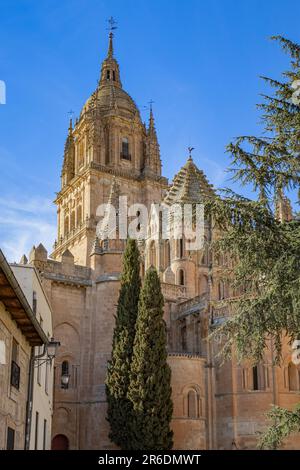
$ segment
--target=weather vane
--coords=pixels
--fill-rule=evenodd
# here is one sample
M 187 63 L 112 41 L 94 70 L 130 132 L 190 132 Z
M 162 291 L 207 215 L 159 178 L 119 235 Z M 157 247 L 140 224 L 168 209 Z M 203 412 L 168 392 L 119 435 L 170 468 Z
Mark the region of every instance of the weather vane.
M 194 147 L 189 146 L 188 148 L 189 154 L 190 159 L 192 156 L 192 152 L 194 149 Z
M 117 23 L 113 17 L 112 16 L 107 20 L 109 24 L 109 27 L 107 29 L 111 32 L 109 33 L 113 33 L 113 31 L 117 29 Z

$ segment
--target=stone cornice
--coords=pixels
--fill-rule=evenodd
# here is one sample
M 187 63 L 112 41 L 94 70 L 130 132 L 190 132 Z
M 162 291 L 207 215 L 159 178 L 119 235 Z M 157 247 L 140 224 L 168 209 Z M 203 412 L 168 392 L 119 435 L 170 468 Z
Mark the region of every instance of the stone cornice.
M 135 170 L 134 172 L 130 169 L 111 168 L 101 164 L 94 162 L 90 162 L 85 168 L 81 174 L 77 174 L 70 182 L 67 186 L 57 193 L 57 197 L 54 201 L 55 204 L 57 204 L 77 187 L 94 171 L 114 176 L 123 177 L 127 179 L 138 181 L 151 182 L 151 183 L 155 182 L 165 187 L 168 185 L 168 181 L 166 177 L 160 176 L 152 177 L 143 175 L 143 174 Z

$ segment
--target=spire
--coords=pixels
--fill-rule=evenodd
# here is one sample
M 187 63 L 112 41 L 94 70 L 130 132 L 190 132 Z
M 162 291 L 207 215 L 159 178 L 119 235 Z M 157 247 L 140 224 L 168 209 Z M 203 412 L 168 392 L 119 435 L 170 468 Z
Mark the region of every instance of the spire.
M 152 104 L 155 102 L 151 100 L 150 99 L 149 105 L 150 103 L 150 108 L 149 125 L 149 134 L 154 133 L 156 133 L 154 118 Z
M 120 79 L 119 66 L 115 58 L 114 59 L 113 40 L 114 35 L 113 31 L 118 28 L 116 26 L 116 21 L 112 17 L 108 20 L 109 26 L 109 42 L 107 56 L 103 62 L 102 65 L 100 81 L 99 83 L 100 87 L 108 85 L 114 85 L 112 86 L 122 87 Z
M 112 30 L 109 34 L 109 44 L 107 57 L 108 59 L 112 59 L 113 57 L 113 34 Z
M 161 166 L 160 153 L 158 141 L 156 131 L 152 105 L 155 101 L 150 100 L 149 104 L 150 106 L 149 125 L 147 131 L 146 147 L 145 162 L 143 171 L 145 175 L 150 176 L 161 176 Z
M 65 143 L 64 156 L 62 171 L 62 187 L 69 183 L 75 174 L 75 146 L 74 141 L 73 130 L 72 117 L 69 122 L 68 135 Z

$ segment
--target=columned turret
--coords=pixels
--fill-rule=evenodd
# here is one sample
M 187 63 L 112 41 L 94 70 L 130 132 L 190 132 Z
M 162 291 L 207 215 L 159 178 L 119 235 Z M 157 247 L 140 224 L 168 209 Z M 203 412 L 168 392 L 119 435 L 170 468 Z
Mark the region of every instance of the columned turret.
M 102 66 L 100 80 L 99 84 L 100 86 L 114 85 L 112 86 L 122 87 L 120 79 L 120 75 L 118 62 L 116 60 L 113 55 L 113 33 L 111 32 L 109 36 L 109 46 L 107 56 L 105 60 L 103 61 Z

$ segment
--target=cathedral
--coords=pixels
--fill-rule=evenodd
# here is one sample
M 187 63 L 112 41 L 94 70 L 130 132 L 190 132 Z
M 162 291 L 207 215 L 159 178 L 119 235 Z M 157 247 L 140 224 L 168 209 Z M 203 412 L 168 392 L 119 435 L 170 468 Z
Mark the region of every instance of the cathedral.
M 200 203 L 204 194 L 214 195 L 214 189 L 189 155 L 185 164 L 178 172 L 170 184 L 162 174 L 160 152 L 153 113 L 151 108 L 148 125 L 143 123 L 135 102 L 122 87 L 119 65 L 114 55 L 113 32 L 109 36 L 108 53 L 103 61 L 97 88 L 85 103 L 76 122 L 70 124 L 64 150 L 61 177 L 61 186 L 55 201 L 57 208 L 57 237 L 50 255 L 41 244 L 30 251 L 29 262 L 38 269 L 52 308 L 54 336 L 61 344 L 55 362 L 55 398 L 52 435 L 52 449 L 115 449 L 108 437 L 109 430 L 106 415 L 105 383 L 107 362 L 110 357 L 124 246 L 124 240 L 101 239 L 96 231 L 98 205 L 109 202 L 116 205 L 119 196 L 127 196 L 128 204 L 141 203 L 149 209 L 152 203 Z M 230 313 L 223 300 L 237 295 L 222 278 L 221 272 L 232 260 L 214 256 L 209 245 L 218 235 L 209 222 L 205 222 L 204 245 L 198 250 L 188 251 L 182 239 L 175 239 L 171 233 L 169 239 L 151 236 L 155 228 L 150 227 L 150 236 L 139 242 L 142 276 L 150 265 L 155 266 L 159 274 L 165 302 L 165 318 L 168 335 L 168 361 L 172 371 L 172 394 L 174 409 L 171 426 L 174 432 L 174 449 L 254 449 L 257 444 L 257 435 L 266 425 L 264 413 L 274 404 L 290 408 L 299 401 L 300 379 L 297 367 L 292 363 L 288 347 L 281 367 L 274 367 L 272 344 L 266 353 L 263 362 L 255 366 L 246 361 L 240 365 L 233 359 L 223 364 L 217 354 L 218 346 L 207 337 Z M 286 448 L 299 448 L 300 438 L 294 435 L 285 443 Z

